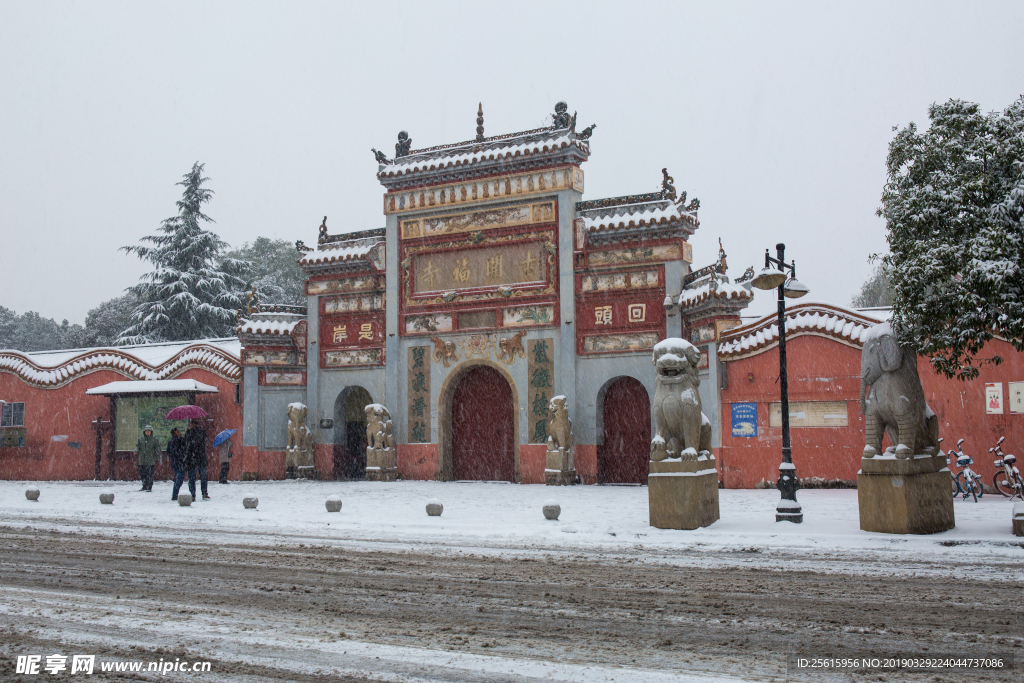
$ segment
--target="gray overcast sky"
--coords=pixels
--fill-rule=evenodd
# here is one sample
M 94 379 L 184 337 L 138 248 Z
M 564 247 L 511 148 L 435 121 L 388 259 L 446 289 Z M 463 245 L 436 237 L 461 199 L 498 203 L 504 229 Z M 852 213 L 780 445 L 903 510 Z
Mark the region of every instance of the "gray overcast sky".
M 555 102 L 564 98 L 583 124 L 598 123 L 586 172 L 586 199 L 656 190 L 666 165 L 680 189 L 701 200 L 700 227 L 693 239 L 696 268 L 713 261 L 721 237 L 735 278 L 748 265 L 761 266 L 764 249 L 784 240 L 815 300 L 846 304 L 872 269 L 865 258 L 886 248 L 884 222 L 876 217 L 892 125 L 927 124 L 927 105 L 956 96 L 1000 111 L 1023 92 L 1024 50 L 1018 34 L 1024 23 L 1024 2 L 831 3 L 487 2 L 371 3 L 0 2 L 0 306 L 82 323 L 88 309 L 135 283 L 146 266 L 117 249 L 136 242 L 175 212 L 176 183 L 196 159 L 203 162 L 216 194 L 208 209 L 219 235 L 233 246 L 261 235 L 313 243 L 324 214 L 333 233 L 384 225 L 371 145 L 392 154 L 397 131 L 407 129 L 416 148 L 473 138 L 477 101 L 483 101 L 488 136 L 544 126 Z M 771 311 L 771 298 L 760 294 L 752 311 Z

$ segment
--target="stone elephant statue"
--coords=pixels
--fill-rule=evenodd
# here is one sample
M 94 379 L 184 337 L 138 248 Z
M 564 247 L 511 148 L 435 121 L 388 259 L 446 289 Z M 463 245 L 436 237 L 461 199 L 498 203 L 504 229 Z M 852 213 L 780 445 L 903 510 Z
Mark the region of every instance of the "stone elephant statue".
M 935 455 L 938 451 L 938 419 L 927 405 L 918 372 L 916 354 L 900 346 L 888 322 L 877 325 L 870 330 L 862 351 L 860 398 L 861 411 L 865 418 L 866 443 L 862 456 L 870 458 L 882 452 L 882 436 L 887 433 L 894 447 L 897 458 L 912 458 L 917 454 Z

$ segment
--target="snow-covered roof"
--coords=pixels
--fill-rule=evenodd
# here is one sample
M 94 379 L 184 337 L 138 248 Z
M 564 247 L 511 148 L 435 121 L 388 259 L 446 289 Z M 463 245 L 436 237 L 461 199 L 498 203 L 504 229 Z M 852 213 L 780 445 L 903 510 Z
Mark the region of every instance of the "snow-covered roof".
M 693 233 L 699 225 L 696 211 L 686 209 L 671 199 L 647 199 L 645 196 L 636 197 L 647 201 L 630 201 L 633 197 L 626 197 L 577 203 L 577 216 L 583 218 L 585 228 L 591 236 L 610 231 L 618 231 L 631 228 L 644 228 L 679 225 L 684 226 L 689 234 Z M 620 199 L 623 203 L 615 203 Z
M 306 316 L 301 316 L 290 320 L 272 319 L 268 320 L 262 319 L 241 319 L 238 329 L 239 333 L 257 334 L 266 335 L 289 335 L 293 331 L 295 327 Z
M 166 380 L 116 381 L 86 391 L 86 395 L 103 395 L 126 394 L 177 392 L 200 393 L 218 393 L 218 388 L 190 379 Z
M 787 340 L 795 336 L 810 335 L 830 337 L 849 346 L 861 348 L 871 329 L 880 321 L 848 308 L 817 302 L 807 302 L 788 306 L 786 312 L 786 332 Z M 774 347 L 778 344 L 778 313 L 772 313 L 753 322 L 730 330 L 722 336 L 717 355 L 724 360 L 732 360 L 756 354 Z
M 349 244 L 343 243 L 339 244 L 333 243 L 323 244 L 318 250 L 305 253 L 298 261 L 299 266 L 324 265 L 364 259 L 378 242 L 374 241 L 369 243 Z
M 683 289 L 678 302 L 681 308 L 689 308 L 711 298 L 745 300 L 751 300 L 754 296 L 748 289 L 741 285 L 716 281 L 716 286 L 712 287 L 711 280 L 702 286 L 692 289 Z
M 198 367 L 208 370 L 229 381 L 238 382 L 241 376 L 241 341 L 236 338 L 215 339 L 113 347 L 24 353 L 13 350 L 0 351 L 0 372 L 8 372 L 16 375 L 29 385 L 45 388 L 57 388 L 82 375 L 99 370 L 112 370 L 134 380 L 160 380 L 172 378 L 187 369 Z
M 575 132 L 553 127 L 487 138 L 480 142 L 472 141 L 413 151 L 389 164 L 382 167 L 378 173 L 379 180 L 394 179 L 417 173 L 495 163 L 506 163 L 562 150 L 577 150 L 585 158 L 590 155 L 589 143 L 578 138 Z

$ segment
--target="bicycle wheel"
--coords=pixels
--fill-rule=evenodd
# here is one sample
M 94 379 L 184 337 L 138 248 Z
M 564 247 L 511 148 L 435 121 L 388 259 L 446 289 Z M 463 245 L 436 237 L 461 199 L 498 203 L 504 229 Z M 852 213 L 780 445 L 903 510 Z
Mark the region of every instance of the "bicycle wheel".
M 954 495 L 962 494 L 964 501 L 969 494 L 969 490 L 967 484 L 964 479 L 962 472 L 958 472 L 954 478 L 954 482 L 958 491 Z
M 993 486 L 999 493 L 1005 497 L 1011 497 L 1014 493 L 1015 488 L 1014 485 L 1015 482 L 1009 479 L 1004 471 L 1000 470 L 995 475 L 993 479 Z
M 954 499 L 962 492 L 956 477 L 950 473 L 951 481 L 952 496 Z

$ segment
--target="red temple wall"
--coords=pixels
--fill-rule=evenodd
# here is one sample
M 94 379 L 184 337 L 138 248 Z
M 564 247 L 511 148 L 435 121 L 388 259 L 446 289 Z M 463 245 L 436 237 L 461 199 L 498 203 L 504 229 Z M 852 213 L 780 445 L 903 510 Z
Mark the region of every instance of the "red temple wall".
M 859 409 L 861 351 L 829 338 L 809 335 L 792 338 L 786 343 L 790 401 L 847 401 L 848 426 L 791 428 L 792 456 L 799 477 L 855 480 L 865 440 L 864 421 Z M 1000 366 L 985 366 L 977 380 L 965 383 L 935 375 L 926 358 L 919 358 L 918 365 L 927 402 L 939 418 L 943 450 L 952 447 L 960 437 L 965 439 L 964 451 L 974 457 L 975 469 L 989 486 L 996 470 L 988 450 L 1001 435 L 1006 435 L 1005 452 L 1016 452 L 1024 445 L 1024 415 L 1009 414 L 1007 381 L 1024 381 L 1024 355 L 1013 350 L 1008 343 L 995 339 L 984 348 L 985 356 L 997 353 L 1005 359 Z M 781 428 L 769 428 L 769 403 L 779 401 L 779 360 L 777 347 L 727 364 L 728 388 L 722 392 L 722 447 L 716 451 L 725 488 L 752 488 L 761 480 L 776 481 L 781 460 Z M 757 437 L 733 437 L 731 427 L 731 403 L 757 402 Z M 985 383 L 1003 382 L 1004 413 L 998 416 L 985 413 Z

